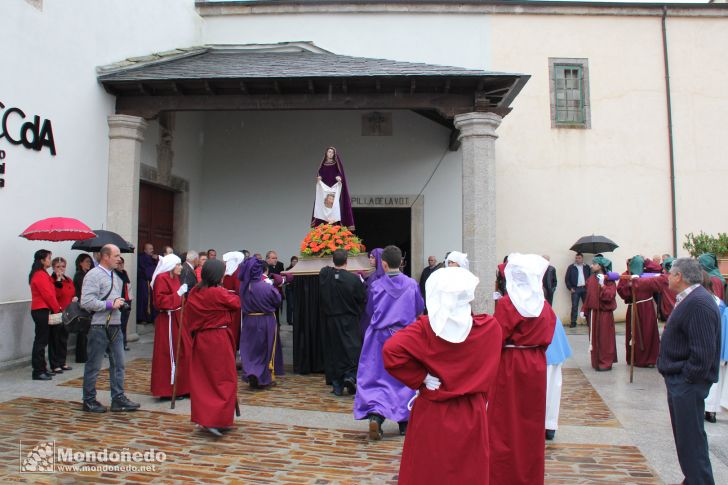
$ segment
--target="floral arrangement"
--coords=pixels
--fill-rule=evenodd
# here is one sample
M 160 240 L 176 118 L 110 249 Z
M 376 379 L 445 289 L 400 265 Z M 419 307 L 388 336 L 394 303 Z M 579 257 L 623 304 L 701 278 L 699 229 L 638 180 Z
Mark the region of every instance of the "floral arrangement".
M 366 249 L 360 238 L 356 236 L 347 228 L 340 225 L 321 224 L 311 230 L 305 237 L 300 246 L 302 256 L 311 256 L 320 257 L 333 254 L 336 249 L 344 249 L 351 255 L 356 255 L 366 250 Z

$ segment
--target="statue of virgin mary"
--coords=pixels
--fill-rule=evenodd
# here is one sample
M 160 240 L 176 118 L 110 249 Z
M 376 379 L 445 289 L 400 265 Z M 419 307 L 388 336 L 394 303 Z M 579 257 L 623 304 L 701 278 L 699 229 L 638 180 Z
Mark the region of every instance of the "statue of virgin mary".
M 316 186 L 316 198 L 312 215 L 311 227 L 315 227 L 321 224 L 332 223 L 339 223 L 354 231 L 355 226 L 347 183 L 342 162 L 334 147 L 327 147 L 318 170 Z

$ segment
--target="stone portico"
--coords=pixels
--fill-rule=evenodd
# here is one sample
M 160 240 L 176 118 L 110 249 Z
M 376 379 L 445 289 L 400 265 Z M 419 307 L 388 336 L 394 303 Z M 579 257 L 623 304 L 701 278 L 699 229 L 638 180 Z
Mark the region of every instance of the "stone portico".
M 121 236 L 137 241 L 141 148 L 148 119 L 160 121 L 160 145 L 158 149 L 158 177 L 172 170 L 173 151 L 164 149 L 174 135 L 174 112 L 192 111 L 409 110 L 451 130 L 449 149 L 462 153 L 462 249 L 469 255 L 472 270 L 481 280 L 474 305 L 476 312 L 493 311 L 492 293 L 487 290 L 496 264 L 495 243 L 495 133 L 502 119 L 510 110 L 510 104 L 528 79 L 527 75 L 489 72 L 451 67 L 335 55 L 306 42 L 269 45 L 200 47 L 149 57 L 143 61 L 99 68 L 99 80 L 107 91 L 117 96 L 116 113 L 108 118 L 110 127 L 108 223 L 119 229 Z M 413 276 L 418 277 L 424 261 L 422 219 L 423 204 L 414 197 L 412 229 Z M 186 208 L 177 208 L 175 233 L 186 231 Z M 135 282 L 136 265 L 128 265 L 133 271 L 132 277 Z M 177 250 L 188 250 L 182 241 Z M 184 239 L 177 234 L 174 241 Z

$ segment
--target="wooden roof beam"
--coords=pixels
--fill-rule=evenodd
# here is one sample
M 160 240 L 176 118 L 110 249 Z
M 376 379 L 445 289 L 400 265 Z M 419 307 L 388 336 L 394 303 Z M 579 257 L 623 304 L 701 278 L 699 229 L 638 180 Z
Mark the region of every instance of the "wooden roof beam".
M 346 94 L 333 92 L 333 86 L 329 85 L 329 93 L 313 94 L 306 93 L 278 95 L 274 94 L 222 95 L 163 95 L 147 96 L 141 95 L 117 97 L 116 110 L 117 114 L 128 114 L 153 119 L 162 111 L 222 111 L 255 110 L 389 110 L 395 109 L 436 111 L 444 119 L 451 119 L 457 114 L 475 111 L 474 96 L 465 94 L 420 93 L 410 94 L 404 93 L 362 94 L 350 92 Z

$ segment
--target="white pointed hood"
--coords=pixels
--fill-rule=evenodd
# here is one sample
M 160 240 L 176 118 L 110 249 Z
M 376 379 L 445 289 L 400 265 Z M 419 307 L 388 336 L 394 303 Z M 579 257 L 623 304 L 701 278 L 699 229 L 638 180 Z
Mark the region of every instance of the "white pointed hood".
M 432 273 L 426 282 L 426 302 L 429 320 L 432 329 L 437 336 L 449 342 L 460 343 L 466 339 L 472 327 L 473 322 L 470 302 L 474 299 L 474 292 L 480 280 L 465 268 L 459 267 L 445 267 Z
M 549 264 L 541 255 L 512 253 L 508 257 L 508 261 L 505 269 L 506 287 L 510 299 L 520 314 L 524 317 L 535 317 L 540 315 L 544 305 L 543 276 Z

